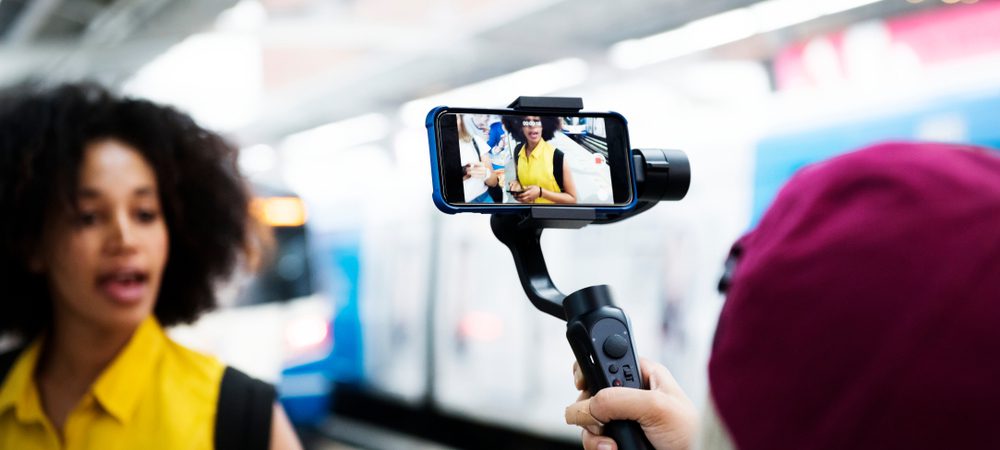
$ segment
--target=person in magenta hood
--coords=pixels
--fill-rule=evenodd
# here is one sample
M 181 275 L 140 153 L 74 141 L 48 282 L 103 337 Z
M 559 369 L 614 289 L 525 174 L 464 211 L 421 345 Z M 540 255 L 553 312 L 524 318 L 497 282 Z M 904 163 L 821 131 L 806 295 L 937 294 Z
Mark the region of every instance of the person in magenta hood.
M 787 183 L 755 229 L 738 240 L 731 253 L 732 270 L 708 368 L 710 397 L 700 424 L 693 405 L 663 366 L 644 359 L 642 369 L 650 391 L 608 388 L 567 408 L 567 422 L 583 426 L 585 449 L 616 449 L 610 438 L 599 436 L 601 424 L 614 419 L 637 420 L 657 449 L 719 448 L 758 449 L 1000 449 L 1000 434 L 995 431 L 1000 401 L 1000 159 L 994 151 L 961 145 L 890 143 L 870 147 L 803 168 Z

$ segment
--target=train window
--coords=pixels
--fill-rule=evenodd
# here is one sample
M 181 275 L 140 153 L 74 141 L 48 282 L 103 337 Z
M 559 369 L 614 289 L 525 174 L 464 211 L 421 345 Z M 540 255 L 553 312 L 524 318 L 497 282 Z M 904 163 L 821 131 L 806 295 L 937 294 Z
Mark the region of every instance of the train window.
M 311 295 L 316 291 L 306 228 L 307 216 L 304 204 L 301 199 L 293 195 L 257 197 L 251 202 L 251 211 L 262 223 L 270 227 L 273 238 L 271 255 L 247 286 L 240 290 L 236 300 L 238 306 L 287 301 L 293 299 Z

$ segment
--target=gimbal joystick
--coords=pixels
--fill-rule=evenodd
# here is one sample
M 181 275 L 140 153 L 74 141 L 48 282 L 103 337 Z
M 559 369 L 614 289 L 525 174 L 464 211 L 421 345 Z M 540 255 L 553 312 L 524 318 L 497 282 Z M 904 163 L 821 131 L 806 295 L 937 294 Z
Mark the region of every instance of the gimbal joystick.
M 646 211 L 660 201 L 679 200 L 685 196 L 690 184 L 690 166 L 685 154 L 677 150 L 643 149 L 633 151 L 635 192 L 639 202 L 634 209 L 613 215 L 599 214 L 595 209 L 534 206 L 526 214 L 516 215 L 494 214 L 491 219 L 491 227 L 496 237 L 510 249 L 524 290 L 535 308 L 567 322 L 567 338 L 592 395 L 607 387 L 626 387 L 644 389 L 637 355 L 633 344 L 630 323 L 624 311 L 614 306 L 608 285 L 589 286 L 566 296 L 557 289 L 549 275 L 540 246 L 541 233 L 546 228 L 578 229 L 590 224 L 605 224 L 620 221 Z M 604 426 L 605 434 L 615 440 L 621 450 L 654 449 L 637 423 L 633 421 L 612 421 Z M 578 113 L 583 107 L 581 98 L 533 97 L 520 97 L 509 107 L 521 111 Z

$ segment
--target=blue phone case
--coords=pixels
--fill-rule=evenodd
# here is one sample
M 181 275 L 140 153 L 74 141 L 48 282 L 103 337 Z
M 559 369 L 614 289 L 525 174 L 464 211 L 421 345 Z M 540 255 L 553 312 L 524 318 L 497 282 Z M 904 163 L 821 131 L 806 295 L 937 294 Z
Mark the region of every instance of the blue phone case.
M 433 202 L 440 211 L 449 214 L 468 212 L 486 214 L 523 214 L 531 209 L 534 205 L 508 205 L 500 207 L 491 204 L 475 205 L 464 205 L 458 206 L 447 203 L 441 190 L 443 183 L 441 176 L 441 170 L 439 166 L 437 138 L 434 125 L 437 117 L 450 108 L 446 106 L 439 106 L 430 110 L 426 118 L 426 126 L 428 130 L 428 137 L 431 172 L 433 187 Z M 631 187 L 633 195 L 631 200 L 627 205 L 611 206 L 556 206 L 561 208 L 584 209 L 593 209 L 598 216 L 614 215 L 629 211 L 635 208 L 637 204 L 635 173 L 634 164 L 630 164 L 630 173 Z M 527 111 L 510 109 L 511 114 L 523 114 Z M 629 154 L 629 161 L 633 161 L 631 148 Z M 552 208 L 550 204 L 545 207 Z

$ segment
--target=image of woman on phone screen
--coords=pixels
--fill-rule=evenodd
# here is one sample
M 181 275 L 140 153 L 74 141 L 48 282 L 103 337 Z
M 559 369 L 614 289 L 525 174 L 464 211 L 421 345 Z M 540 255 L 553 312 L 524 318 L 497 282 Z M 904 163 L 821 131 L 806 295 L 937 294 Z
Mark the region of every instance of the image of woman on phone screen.
M 573 204 L 577 202 L 577 193 L 571 170 L 565 159 L 564 153 L 549 143 L 558 128 L 558 117 L 524 116 L 521 123 L 524 141 L 516 146 L 513 157 L 516 161 L 518 182 L 511 183 L 510 192 L 519 203 L 555 204 Z

